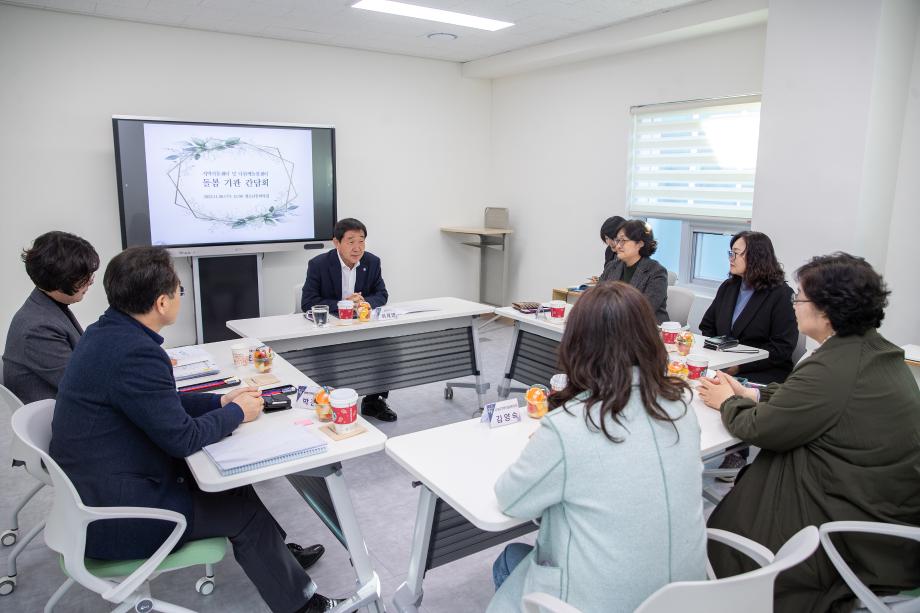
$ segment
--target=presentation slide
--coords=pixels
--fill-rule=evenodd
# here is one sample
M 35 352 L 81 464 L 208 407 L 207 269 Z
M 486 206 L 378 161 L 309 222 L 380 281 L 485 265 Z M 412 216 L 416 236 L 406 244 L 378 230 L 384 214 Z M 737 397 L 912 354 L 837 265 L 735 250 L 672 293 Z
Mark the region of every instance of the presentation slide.
M 151 242 L 155 245 L 182 245 L 237 242 L 262 242 L 300 239 L 314 236 L 314 210 L 311 130 L 297 129 L 181 124 L 145 123 L 144 134 Z

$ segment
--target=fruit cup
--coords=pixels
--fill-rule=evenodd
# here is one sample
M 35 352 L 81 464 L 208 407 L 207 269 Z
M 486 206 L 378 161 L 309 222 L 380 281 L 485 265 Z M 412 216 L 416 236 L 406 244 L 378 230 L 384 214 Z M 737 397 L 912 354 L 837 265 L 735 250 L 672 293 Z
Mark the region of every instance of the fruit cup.
M 538 419 L 543 417 L 548 412 L 548 399 L 549 391 L 544 385 L 533 385 L 526 391 L 525 398 L 528 404 L 528 414 L 531 418 Z
M 272 366 L 273 356 L 272 350 L 266 346 L 262 346 L 253 351 L 253 362 L 254 366 L 258 372 L 263 373 L 270 372 Z
M 685 356 L 689 354 L 694 342 L 694 334 L 688 331 L 684 331 L 677 334 L 677 350 L 680 355 Z
M 314 399 L 315 407 L 317 418 L 320 422 L 331 422 L 333 419 L 333 411 L 330 405 L 330 397 L 329 399 L 330 389 L 327 387 L 323 387 L 315 392 Z

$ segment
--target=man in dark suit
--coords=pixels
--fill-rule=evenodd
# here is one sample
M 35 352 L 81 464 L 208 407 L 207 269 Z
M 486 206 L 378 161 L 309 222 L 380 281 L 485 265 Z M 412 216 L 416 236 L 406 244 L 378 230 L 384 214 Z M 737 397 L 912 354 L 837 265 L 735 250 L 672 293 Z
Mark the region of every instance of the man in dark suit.
M 345 218 L 336 223 L 333 234 L 334 249 L 315 257 L 309 261 L 306 279 L 303 287 L 301 306 L 304 312 L 308 312 L 314 305 L 327 305 L 333 314 L 337 314 L 339 300 L 366 301 L 374 308 L 386 305 L 388 294 L 382 275 L 380 258 L 365 250 L 367 231 L 363 223 L 353 218 Z M 375 394 L 369 394 L 363 399 L 361 409 L 363 415 L 390 422 L 397 420 L 397 414 L 385 403 L 388 391 Z
M 170 361 L 162 346 L 161 328 L 176 322 L 183 292 L 168 253 L 162 248 L 136 247 L 125 250 L 108 264 L 103 283 L 110 306 L 95 324 L 89 326 L 73 354 L 60 384 L 52 425 L 50 453 L 72 481 L 85 504 L 92 506 L 133 506 L 166 509 L 182 513 L 189 522 L 180 542 L 219 536 L 229 537 L 237 560 L 273 612 L 308 612 L 331 611 L 339 602 L 322 596 L 292 549 L 284 545 L 284 533 L 250 486 L 217 493 L 200 492 L 183 459 L 232 433 L 243 422 L 259 418 L 263 403 L 257 388 L 240 388 L 222 396 L 211 394 L 178 394 Z M 88 527 L 85 554 L 92 558 L 117 560 L 147 558 L 164 542 L 172 527 L 165 522 L 121 519 L 95 522 Z
M 51 231 L 36 238 L 31 248 L 23 251 L 22 257 L 27 273 L 35 286 L 30 295 L 11 320 L 3 356 L 3 382 L 24 404 L 55 397 L 66 366 L 83 330 L 69 306 L 82 300 L 92 284 L 99 265 L 99 257 L 90 243 L 75 235 L 58 231 Z

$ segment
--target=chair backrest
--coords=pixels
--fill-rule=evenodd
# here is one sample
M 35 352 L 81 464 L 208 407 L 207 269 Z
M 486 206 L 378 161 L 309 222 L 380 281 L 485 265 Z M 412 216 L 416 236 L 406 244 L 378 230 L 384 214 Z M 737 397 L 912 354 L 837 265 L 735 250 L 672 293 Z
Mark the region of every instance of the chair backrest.
M 4 385 L 0 384 L 0 406 L 5 406 L 11 414 L 23 405 L 19 398 L 8 389 Z
M 13 434 L 11 445 L 11 455 L 13 459 L 24 464 L 27 471 L 34 477 L 47 485 L 52 485 L 52 479 L 45 468 L 44 459 L 51 439 L 51 420 L 55 403 L 54 399 L 39 401 L 22 406 L 16 410 L 11 419 Z M 41 410 L 40 417 L 31 417 L 36 410 Z M 23 430 L 22 435 L 17 434 L 17 428 Z M 27 407 L 31 407 L 29 411 L 25 411 Z
M 486 207 L 484 215 L 484 227 L 498 229 L 509 229 L 509 211 L 507 208 L 499 207 Z
M 668 285 L 671 286 L 675 286 L 678 279 L 678 275 L 676 272 L 668 270 L 667 272 L 668 280 Z
M 791 537 L 776 554 L 771 562 L 754 571 L 722 579 L 707 581 L 675 582 L 661 588 L 646 599 L 634 613 L 664 613 L 678 610 L 687 613 L 734 613 L 741 611 L 748 613 L 773 613 L 773 591 L 775 579 L 779 573 L 800 563 L 810 556 L 818 547 L 818 530 L 813 526 L 807 526 Z
M 298 283 L 293 286 L 293 313 L 295 314 L 303 312 L 301 305 L 302 297 L 303 283 Z
M 893 602 L 887 603 L 881 598 L 873 593 L 848 565 L 831 541 L 830 535 L 835 532 L 873 534 L 905 538 L 920 542 L 920 527 L 877 522 L 855 521 L 837 521 L 823 524 L 819 529 L 821 545 L 837 571 L 850 589 L 859 599 L 862 606 L 859 611 L 867 610 L 873 613 L 889 613 L 893 611 L 920 611 L 920 597 L 906 596 L 891 598 Z
M 796 346 L 793 351 L 791 358 L 793 365 L 797 364 L 806 351 L 806 340 L 807 338 L 805 334 L 799 333 L 797 342 Z
M 670 320 L 678 322 L 686 326 L 695 298 L 694 292 L 688 289 L 676 286 L 668 286 L 667 291 L 667 309 Z
M 635 613 L 670 613 L 674 611 L 685 613 L 773 613 L 773 587 L 776 576 L 781 572 L 800 563 L 811 555 L 818 546 L 818 530 L 813 526 L 808 526 L 797 533 L 773 556 L 769 550 L 755 542 L 735 534 L 711 529 L 707 531 L 709 539 L 726 544 L 752 557 L 762 567 L 754 571 L 723 579 L 700 581 L 675 582 L 664 586 L 651 595 L 636 609 Z M 535 593 L 525 595 L 522 602 L 524 613 L 580 613 L 578 609 L 547 594 Z

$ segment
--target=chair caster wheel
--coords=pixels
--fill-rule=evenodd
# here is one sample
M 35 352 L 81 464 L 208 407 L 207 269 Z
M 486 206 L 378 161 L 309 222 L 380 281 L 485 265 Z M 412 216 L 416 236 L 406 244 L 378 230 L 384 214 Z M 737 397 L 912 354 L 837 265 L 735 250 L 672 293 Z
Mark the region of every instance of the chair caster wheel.
M 214 592 L 215 587 L 215 583 L 213 579 L 207 577 L 203 577 L 196 582 L 195 588 L 198 593 L 205 596 L 209 595 Z
M 8 547 L 14 545 L 17 540 L 17 530 L 5 530 L 0 537 L 0 542 L 4 546 Z
M 453 389 L 449 387 L 445 387 L 444 390 L 444 398 L 447 400 L 451 400 L 453 397 Z
M 16 585 L 16 577 L 3 576 L 5 577 L 0 577 L 0 596 L 10 595 L 14 590 Z

